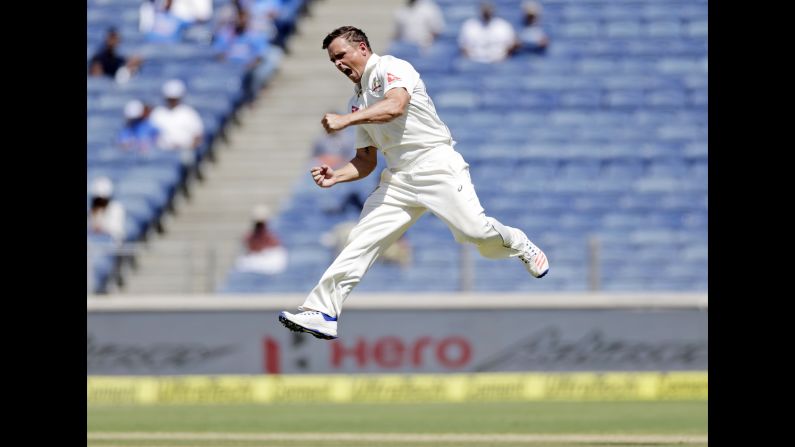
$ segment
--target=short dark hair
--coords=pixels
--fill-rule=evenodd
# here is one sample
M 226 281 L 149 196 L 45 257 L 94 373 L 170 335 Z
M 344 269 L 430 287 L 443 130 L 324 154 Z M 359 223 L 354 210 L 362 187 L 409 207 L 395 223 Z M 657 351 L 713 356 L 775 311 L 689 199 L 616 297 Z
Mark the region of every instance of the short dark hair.
M 342 37 L 349 42 L 364 42 L 368 50 L 372 51 L 369 41 L 366 35 L 362 30 L 352 26 L 343 26 L 334 30 L 325 37 L 323 41 L 322 49 L 327 49 L 331 42 L 338 37 Z

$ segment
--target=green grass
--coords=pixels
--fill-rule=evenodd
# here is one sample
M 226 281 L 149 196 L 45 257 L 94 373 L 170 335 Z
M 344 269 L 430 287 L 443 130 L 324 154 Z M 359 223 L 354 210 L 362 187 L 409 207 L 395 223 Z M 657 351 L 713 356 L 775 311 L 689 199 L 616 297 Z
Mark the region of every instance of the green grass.
M 413 446 L 430 447 L 462 447 L 462 443 L 433 443 L 409 444 L 404 442 L 396 443 L 359 443 L 347 441 L 343 442 L 322 442 L 300 443 L 260 441 L 256 442 L 214 441 L 205 442 L 189 441 L 119 441 L 97 442 L 88 442 L 88 447 L 310 447 L 370 447 L 374 446 L 401 447 Z M 559 443 L 554 443 L 467 443 L 464 447 L 708 447 L 703 443 L 690 443 L 686 444 L 678 443 L 613 443 L 609 442 L 577 443 Z
M 522 403 L 408 404 L 307 404 L 251 405 L 88 407 L 88 431 L 203 432 L 233 432 L 246 433 L 289 432 L 326 432 L 495 433 L 600 433 L 705 434 L 707 427 L 707 402 L 528 402 Z
M 428 404 L 301 404 L 170 406 L 88 406 L 88 432 L 172 432 L 273 433 L 277 432 L 316 433 L 402 433 L 425 434 L 440 433 L 517 434 L 602 434 L 707 435 L 707 401 L 665 402 L 551 402 Z M 300 447 L 363 446 L 368 443 L 332 440 L 297 442 L 282 440 L 255 441 L 249 440 L 207 441 L 199 440 L 90 440 L 89 446 L 211 446 L 269 446 Z M 550 445 L 555 447 L 594 446 L 624 446 L 637 445 L 661 447 L 673 444 L 657 443 L 623 443 L 595 442 L 534 444 L 530 443 L 482 443 L 504 447 Z M 452 446 L 456 443 L 409 443 L 384 442 L 383 445 Z M 466 447 L 480 447 L 478 443 L 467 443 Z

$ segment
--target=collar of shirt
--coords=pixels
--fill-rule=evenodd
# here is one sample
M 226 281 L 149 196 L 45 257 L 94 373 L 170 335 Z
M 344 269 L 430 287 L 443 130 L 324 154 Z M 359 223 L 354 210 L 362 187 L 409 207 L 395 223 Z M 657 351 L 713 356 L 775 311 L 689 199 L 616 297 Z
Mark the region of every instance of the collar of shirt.
M 369 85 L 369 78 L 373 71 L 380 58 L 376 53 L 372 53 L 366 64 L 364 71 L 361 76 L 360 83 L 355 85 L 354 90 L 357 96 L 360 95 L 362 89 L 361 85 Z

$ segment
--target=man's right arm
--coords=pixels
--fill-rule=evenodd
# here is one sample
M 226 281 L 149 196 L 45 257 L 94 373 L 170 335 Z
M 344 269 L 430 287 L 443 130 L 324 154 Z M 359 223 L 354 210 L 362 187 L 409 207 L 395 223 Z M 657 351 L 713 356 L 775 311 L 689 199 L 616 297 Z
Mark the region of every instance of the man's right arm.
M 377 164 L 377 149 L 373 146 L 370 146 L 362 148 L 358 148 L 356 156 L 346 165 L 336 170 L 326 165 L 315 167 L 311 169 L 312 176 L 317 185 L 325 188 L 330 187 L 337 183 L 348 182 L 358 180 L 367 176 L 374 170 Z

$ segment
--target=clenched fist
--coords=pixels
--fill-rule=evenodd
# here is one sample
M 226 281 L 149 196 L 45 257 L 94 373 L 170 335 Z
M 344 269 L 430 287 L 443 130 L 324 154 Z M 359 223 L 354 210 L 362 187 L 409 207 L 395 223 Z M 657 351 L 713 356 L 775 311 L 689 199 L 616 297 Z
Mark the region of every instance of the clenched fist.
M 331 134 L 332 133 L 344 129 L 347 125 L 344 117 L 345 116 L 331 113 L 326 113 L 323 117 L 321 121 L 322 124 L 327 133 Z
M 337 183 L 336 179 L 334 176 L 334 170 L 329 166 L 324 164 L 320 166 L 314 167 L 310 171 L 314 181 L 319 186 L 323 188 L 327 188 L 332 186 Z

